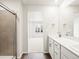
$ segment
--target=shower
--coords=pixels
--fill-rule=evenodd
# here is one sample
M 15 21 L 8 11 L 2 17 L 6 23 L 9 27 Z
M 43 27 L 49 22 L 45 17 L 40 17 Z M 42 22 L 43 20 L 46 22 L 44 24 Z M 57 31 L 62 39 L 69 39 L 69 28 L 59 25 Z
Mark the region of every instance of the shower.
M 16 28 L 17 28 L 16 23 L 17 25 L 17 20 L 16 22 L 17 18 L 16 13 L 13 12 L 3 4 L 0 2 L 0 59 L 17 59 L 17 39 L 16 41 L 17 35 L 16 37 L 17 33 Z

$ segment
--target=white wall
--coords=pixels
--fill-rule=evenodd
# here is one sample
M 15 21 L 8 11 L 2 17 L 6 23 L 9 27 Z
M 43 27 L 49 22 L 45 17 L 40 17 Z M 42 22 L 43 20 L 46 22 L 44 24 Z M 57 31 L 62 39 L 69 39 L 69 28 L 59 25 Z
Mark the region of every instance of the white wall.
M 24 18 L 24 24 L 28 23 L 27 22 L 27 16 L 28 10 L 33 11 L 37 12 L 36 11 L 42 12 L 41 13 L 43 18 L 44 32 L 44 51 L 47 52 L 48 52 L 48 47 L 47 42 L 48 44 L 47 39 L 47 34 L 52 31 L 53 33 L 57 33 L 58 31 L 58 11 L 57 13 L 58 7 L 48 6 L 34 6 L 36 5 L 32 6 L 34 5 L 28 5 L 30 6 L 25 6 L 23 10 L 24 10 L 24 16 L 25 20 Z M 28 45 L 27 44 L 25 41 L 28 41 L 26 36 L 29 36 L 27 34 L 23 35 L 25 36 L 23 47 L 24 45 L 24 52 L 28 52 L 25 50 L 29 47 L 25 47 Z M 28 32 L 28 30 L 26 29 L 28 25 L 25 25 L 24 27 L 25 29 L 24 32 L 26 33 Z M 26 32 L 25 31 L 27 30 L 27 32 Z M 53 25 L 54 25 L 54 26 L 53 27 Z
M 17 23 L 17 54 L 18 58 L 20 58 L 22 54 L 22 42 L 23 36 L 22 38 L 23 34 L 22 30 L 23 30 L 22 26 L 23 22 L 22 24 L 23 20 L 22 22 L 23 18 L 22 15 L 23 17 L 22 12 L 22 5 L 20 0 L 0 0 L 0 2 L 1 2 L 5 5 L 10 9 L 16 13 L 18 18 Z
M 23 22 L 24 28 L 24 34 L 26 35 L 24 35 L 23 48 L 23 52 L 26 53 L 28 52 L 28 30 L 29 32 L 28 27 L 28 10 L 31 11 L 40 11 L 40 9 L 37 10 L 37 7 L 31 6 L 26 6 L 24 5 L 23 9 L 24 13 L 23 11 L 24 15 L 24 22 L 23 20 L 24 24 Z
M 59 30 L 62 34 L 62 35 L 66 36 L 66 33 L 70 32 L 69 33 L 68 35 L 70 36 L 74 36 L 74 25 L 73 24 L 75 19 L 76 21 L 76 16 L 78 16 L 79 14 L 79 6 L 69 6 L 67 7 L 61 7 L 60 10 L 60 29 Z
M 74 29 L 73 27 L 74 31 L 74 37 L 79 38 L 79 15 L 78 18 L 75 18 L 74 23 Z
M 24 19 L 23 24 L 23 35 L 24 33 L 23 38 L 23 53 L 28 53 L 28 28 L 27 15 L 27 6 L 26 8 L 23 4 L 23 21 Z
M 48 43 L 47 36 L 49 33 L 53 33 L 52 34 L 57 36 L 58 30 L 58 26 L 59 22 L 58 24 L 59 20 L 58 21 L 59 15 L 58 17 L 59 13 L 58 15 L 59 11 L 58 12 L 59 8 L 58 7 L 48 6 L 47 8 L 46 6 L 43 12 L 44 12 L 44 27 L 45 31 L 44 40 L 45 38 L 44 43 L 44 48 L 46 53 L 48 50 Z

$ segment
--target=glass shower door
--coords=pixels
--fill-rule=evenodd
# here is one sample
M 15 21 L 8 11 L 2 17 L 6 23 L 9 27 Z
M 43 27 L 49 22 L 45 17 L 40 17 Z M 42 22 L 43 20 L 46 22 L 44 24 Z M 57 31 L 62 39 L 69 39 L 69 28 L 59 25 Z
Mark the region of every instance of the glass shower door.
M 15 59 L 16 55 L 16 20 L 15 22 L 16 18 L 15 20 L 15 15 L 14 15 L 8 11 L 1 7 L 0 8 L 0 59 Z

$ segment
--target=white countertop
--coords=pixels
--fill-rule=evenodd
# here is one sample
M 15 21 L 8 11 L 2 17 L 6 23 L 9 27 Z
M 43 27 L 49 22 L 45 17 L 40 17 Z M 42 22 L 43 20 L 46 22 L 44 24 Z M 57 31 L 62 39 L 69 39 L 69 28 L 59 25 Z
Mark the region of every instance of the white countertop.
M 64 47 L 69 50 L 73 53 L 77 55 L 78 57 L 79 55 L 79 48 L 78 50 L 79 47 L 75 47 L 75 46 L 79 46 L 79 41 L 75 41 L 75 40 L 62 37 L 60 37 L 60 38 L 54 35 L 50 34 L 48 34 L 49 37 L 53 39 L 53 40 L 57 42 Z

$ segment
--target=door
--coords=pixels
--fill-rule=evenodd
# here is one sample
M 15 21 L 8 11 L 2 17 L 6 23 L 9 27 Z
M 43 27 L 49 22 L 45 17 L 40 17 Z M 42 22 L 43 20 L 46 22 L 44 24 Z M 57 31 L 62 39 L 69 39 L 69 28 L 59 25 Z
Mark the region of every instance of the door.
M 43 19 L 42 15 L 40 11 L 28 11 L 28 53 L 31 53 L 35 52 L 33 53 L 38 52 L 43 52 L 43 25 L 42 21 Z
M 28 42 L 28 53 L 42 53 L 43 51 L 43 38 L 30 38 Z
M 54 59 L 60 59 L 60 44 L 54 41 Z
M 1 7 L 0 8 L 0 59 L 10 59 L 11 57 L 11 59 L 15 57 L 16 53 L 16 24 L 15 19 L 16 21 L 15 16 L 16 15 L 14 15 L 10 12 Z

